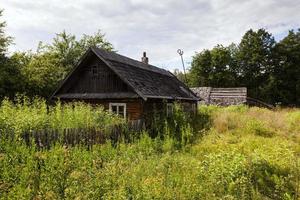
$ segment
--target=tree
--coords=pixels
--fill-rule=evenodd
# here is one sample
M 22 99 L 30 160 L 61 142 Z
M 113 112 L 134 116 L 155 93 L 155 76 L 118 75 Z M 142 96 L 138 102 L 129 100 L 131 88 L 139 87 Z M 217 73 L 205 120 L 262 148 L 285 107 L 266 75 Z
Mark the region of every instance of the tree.
M 210 74 L 212 71 L 211 65 L 212 61 L 211 54 L 209 50 L 204 50 L 201 52 L 196 54 L 193 58 L 190 71 L 191 74 L 190 77 L 191 86 L 195 87 L 200 86 L 210 86 L 210 77 L 209 79 Z
M 65 70 L 61 66 L 57 58 L 52 54 L 43 52 L 43 53 L 38 51 L 34 53 L 30 52 L 14 53 L 11 58 L 14 63 L 19 66 L 21 74 L 23 78 L 22 84 L 24 89 L 22 93 L 30 97 L 35 96 L 41 96 L 47 98 L 52 93 L 59 82 L 62 78 Z
M 92 46 L 100 47 L 110 51 L 113 51 L 113 46 L 104 38 L 104 34 L 101 34 L 99 30 L 95 35 L 84 35 L 81 39 L 77 40 L 75 35 L 67 34 L 64 30 L 62 33 L 56 34 L 56 36 L 51 44 L 44 44 L 40 42 L 36 51 L 36 52 L 15 53 L 12 57 L 16 63 L 19 63 L 22 75 L 25 77 L 25 86 L 24 93 L 29 96 L 41 96 L 47 98 L 52 94 L 58 85 L 58 84 L 70 71 L 76 64 L 87 49 Z
M 209 77 L 210 77 L 210 81 L 212 86 L 215 87 L 230 87 L 234 85 L 234 74 L 232 73 L 231 66 L 231 62 L 232 58 L 231 57 L 231 53 L 228 48 L 221 45 L 218 45 L 211 50 L 211 55 L 212 61 L 211 66 L 212 70 Z
M 191 81 L 193 86 L 201 86 L 222 87 L 229 87 L 234 85 L 235 76 L 232 69 L 230 68 L 232 60 L 231 53 L 230 49 L 221 45 L 218 45 L 211 50 L 205 50 L 200 53 L 196 54 L 193 58 L 191 70 Z
M 241 41 L 238 47 L 238 51 L 236 56 L 237 66 L 237 70 L 240 74 L 239 75 L 240 79 L 239 81 L 241 86 L 247 86 L 248 92 L 251 97 L 264 99 L 264 95 L 261 91 L 267 83 L 268 78 L 274 66 L 272 61 L 273 57 L 272 53 L 275 45 L 275 41 L 272 35 L 263 29 L 259 29 L 258 31 L 254 31 L 251 29 L 246 32 Z
M 84 34 L 81 39 L 77 40 L 76 41 L 76 36 L 71 34 L 68 34 L 64 31 L 60 33 L 56 34 L 56 36 L 53 40 L 52 44 L 43 46 L 42 43 L 40 46 L 48 52 L 54 54 L 54 55 L 59 61 L 59 62 L 66 70 L 68 73 L 72 67 L 74 67 L 80 58 L 88 48 L 93 46 L 95 47 L 99 47 L 105 49 L 109 51 L 113 51 L 113 47 L 111 43 L 110 43 L 105 39 L 105 35 L 100 32 L 100 29 L 98 32 L 93 35 L 88 35 Z
M 7 56 L 7 50 L 9 46 L 12 42 L 12 38 L 8 36 L 6 36 L 5 32 L 6 22 L 1 20 L 0 25 L 0 100 L 6 96 L 11 97 L 13 97 L 16 93 L 21 91 L 21 85 L 20 81 L 22 80 L 20 71 L 19 67 L 12 62 Z M 3 10 L 0 10 L 0 18 L 2 15 Z
M 272 75 L 270 79 L 270 95 L 272 95 L 274 102 L 280 102 L 286 105 L 300 105 L 300 29 L 297 30 L 299 31 L 295 32 L 292 29 L 289 33 L 283 40 L 276 44 L 275 48 L 274 55 L 276 66 L 273 70 Z
M 4 30 L 6 26 L 6 22 L 4 21 L 0 21 L 0 56 L 2 57 L 6 54 L 8 46 L 12 43 L 12 38 L 10 36 L 6 36 L 5 32 Z M 3 10 L 0 10 L 0 17 L 2 17 Z

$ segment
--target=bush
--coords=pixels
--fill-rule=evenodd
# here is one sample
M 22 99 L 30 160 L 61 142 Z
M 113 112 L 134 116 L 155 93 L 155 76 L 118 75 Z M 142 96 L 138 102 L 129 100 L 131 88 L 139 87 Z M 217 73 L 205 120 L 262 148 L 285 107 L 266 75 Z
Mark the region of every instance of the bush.
M 151 119 L 146 119 L 147 125 L 147 133 L 153 138 L 158 138 L 162 140 L 167 139 L 172 139 L 172 144 L 176 146 L 178 149 L 192 143 L 198 137 L 200 132 L 197 130 L 204 128 L 206 124 L 202 123 L 202 119 L 205 119 L 204 115 L 199 115 L 201 114 L 194 115 L 190 113 L 185 112 L 183 108 L 179 103 L 175 103 L 172 115 L 166 116 L 164 112 L 158 112 L 156 109 L 151 117 L 147 116 Z

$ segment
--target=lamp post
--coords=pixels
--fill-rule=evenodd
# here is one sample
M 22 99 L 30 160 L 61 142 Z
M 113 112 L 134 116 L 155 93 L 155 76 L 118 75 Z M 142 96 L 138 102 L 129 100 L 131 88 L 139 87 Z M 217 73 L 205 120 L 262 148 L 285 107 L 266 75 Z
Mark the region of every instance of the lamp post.
M 184 54 L 183 50 L 179 49 L 178 48 L 177 53 L 180 55 L 181 59 L 184 73 L 185 83 L 187 83 L 187 79 L 186 74 L 185 67 L 183 59 L 183 52 Z

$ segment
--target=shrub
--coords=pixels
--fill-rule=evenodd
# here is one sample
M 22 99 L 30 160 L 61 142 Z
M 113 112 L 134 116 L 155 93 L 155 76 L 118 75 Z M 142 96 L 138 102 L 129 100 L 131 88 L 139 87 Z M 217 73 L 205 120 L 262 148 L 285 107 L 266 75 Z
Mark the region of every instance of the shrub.
M 153 138 L 158 138 L 163 140 L 166 138 L 173 140 L 172 144 L 179 148 L 183 147 L 188 144 L 192 143 L 199 134 L 198 130 L 204 127 L 204 124 L 201 124 L 202 120 L 202 115 L 194 115 L 190 113 L 185 112 L 180 104 L 175 103 L 172 115 L 167 116 L 162 112 L 158 112 L 156 109 L 147 121 L 148 122 L 147 129 L 147 133 Z

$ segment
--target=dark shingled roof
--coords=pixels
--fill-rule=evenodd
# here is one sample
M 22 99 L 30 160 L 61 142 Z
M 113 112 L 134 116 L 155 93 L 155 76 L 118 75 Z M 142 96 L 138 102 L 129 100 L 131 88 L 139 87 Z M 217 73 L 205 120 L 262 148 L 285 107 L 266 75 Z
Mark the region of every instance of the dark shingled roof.
M 130 92 L 119 92 L 117 93 L 74 93 L 68 94 L 70 93 L 64 94 L 60 94 L 56 95 L 56 97 L 64 99 L 109 99 L 113 98 L 114 99 L 131 98 L 137 98 L 138 96 L 137 94 Z
M 96 48 L 91 48 L 99 57 L 103 59 L 114 69 L 117 74 L 123 78 L 141 95 L 146 98 L 156 98 L 173 99 L 177 99 L 198 100 L 197 96 L 186 86 L 181 82 L 170 72 L 152 65 L 143 63 L 124 56 L 118 54 L 113 52 L 109 52 L 102 49 Z
M 194 100 L 200 99 L 184 84 L 180 81 L 170 72 L 152 65 L 141 62 L 121 55 L 114 52 L 106 51 L 99 48 L 93 47 L 88 50 L 86 54 L 91 51 L 93 52 L 105 63 L 126 83 L 136 92 L 138 96 L 128 95 L 132 98 L 141 97 L 144 99 L 150 98 L 171 99 Z M 110 97 L 106 95 L 105 94 L 105 98 L 103 95 L 91 94 L 84 94 L 84 96 L 80 95 L 82 96 L 74 95 L 78 98 L 87 98 L 91 97 L 101 99 Z M 120 95 L 126 98 L 128 97 L 124 95 Z M 111 98 L 114 98 L 115 95 L 112 95 Z M 53 96 L 56 96 L 56 91 Z M 65 83 L 63 82 L 60 87 Z M 65 81 L 68 79 L 66 77 Z M 57 91 L 60 89 L 58 87 Z

